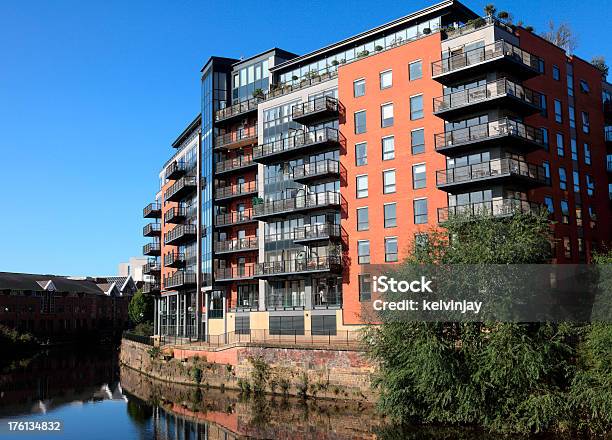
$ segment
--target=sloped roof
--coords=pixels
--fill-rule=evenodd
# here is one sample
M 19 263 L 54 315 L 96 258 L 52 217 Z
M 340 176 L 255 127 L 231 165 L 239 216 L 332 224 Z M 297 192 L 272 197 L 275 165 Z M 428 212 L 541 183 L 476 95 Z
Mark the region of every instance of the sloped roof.
M 58 292 L 92 294 L 99 295 L 103 293 L 92 280 L 84 279 L 70 279 L 64 276 L 44 274 L 30 274 L 22 273 L 0 272 L 0 290 L 20 290 L 43 291 L 46 289 L 38 283 L 41 282 L 46 286 L 51 281 Z

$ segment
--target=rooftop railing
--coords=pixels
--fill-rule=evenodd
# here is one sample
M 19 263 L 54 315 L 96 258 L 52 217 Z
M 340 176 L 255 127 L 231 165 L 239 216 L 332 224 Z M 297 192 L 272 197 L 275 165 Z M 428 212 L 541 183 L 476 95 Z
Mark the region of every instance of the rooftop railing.
M 456 28 L 449 27 L 442 29 L 443 39 L 449 39 L 468 34 L 488 25 L 495 24 L 513 35 L 514 31 L 511 27 L 492 16 L 486 16 L 484 17 L 479 17 L 473 20 L 471 20 L 465 24 Z

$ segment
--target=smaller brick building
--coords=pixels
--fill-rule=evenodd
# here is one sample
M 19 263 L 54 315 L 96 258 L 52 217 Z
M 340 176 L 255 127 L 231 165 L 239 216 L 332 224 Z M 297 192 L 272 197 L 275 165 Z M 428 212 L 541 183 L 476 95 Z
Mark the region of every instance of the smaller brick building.
M 100 336 L 116 334 L 125 328 L 128 321 L 128 304 L 137 287 L 131 277 L 91 278 L 73 278 L 53 275 L 0 272 L 0 324 L 24 332 L 28 332 L 40 337 L 63 339 L 95 334 Z

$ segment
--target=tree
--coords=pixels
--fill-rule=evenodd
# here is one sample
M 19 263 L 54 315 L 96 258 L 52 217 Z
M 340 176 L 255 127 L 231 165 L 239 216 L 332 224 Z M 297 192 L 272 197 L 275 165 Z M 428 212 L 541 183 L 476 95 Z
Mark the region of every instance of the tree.
M 609 71 L 609 68 L 603 56 L 596 56 L 591 59 L 591 64 L 601 72 L 604 80 L 606 79 Z
M 568 23 L 562 23 L 557 27 L 552 19 L 549 23 L 549 30 L 543 33 L 541 36 L 550 42 L 563 49 L 570 54 L 574 52 L 578 44 L 577 36 L 573 32 Z
M 146 322 L 150 322 L 153 320 L 154 300 L 152 296 L 144 294 L 141 290 L 138 290 L 132 298 L 128 306 L 128 312 L 130 320 L 135 324 L 141 324 Z
M 494 4 L 488 4 L 484 7 L 484 11 L 486 15 L 491 17 L 495 15 L 496 11 L 496 6 L 495 8 Z

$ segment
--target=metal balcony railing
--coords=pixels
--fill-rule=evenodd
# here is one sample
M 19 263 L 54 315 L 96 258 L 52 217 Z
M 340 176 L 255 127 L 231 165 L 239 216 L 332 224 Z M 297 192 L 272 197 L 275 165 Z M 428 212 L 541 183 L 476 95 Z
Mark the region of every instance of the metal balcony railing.
M 227 281 L 241 279 L 248 279 L 253 277 L 255 272 L 255 263 L 250 263 L 243 266 L 239 266 L 224 268 L 216 268 L 214 271 L 215 281 Z
M 186 166 L 185 162 L 181 161 L 174 161 L 168 165 L 165 171 L 165 175 L 166 179 L 174 180 L 179 177 L 183 175 L 186 171 Z
M 459 108 L 496 98 L 508 96 L 513 97 L 519 101 L 530 105 L 539 109 L 541 101 L 541 94 L 529 88 L 504 78 L 478 86 L 438 97 L 433 99 L 433 105 L 434 113 L 438 113 Z
M 240 169 L 254 164 L 253 160 L 252 155 L 243 155 L 238 157 L 221 161 L 216 163 L 216 173 L 228 172 L 234 170 Z
M 164 213 L 164 219 L 166 223 L 177 223 L 185 219 L 187 215 L 187 207 L 175 207 L 168 210 Z
M 187 272 L 182 270 L 178 270 L 172 275 L 164 278 L 164 283 L 163 281 L 164 288 L 168 289 L 184 287 L 191 286 L 196 284 L 196 273 L 192 272 Z
M 150 236 L 156 236 L 161 234 L 161 224 L 159 223 L 149 223 L 143 227 L 143 236 L 149 237 Z
M 341 256 L 325 256 L 323 257 L 309 257 L 301 259 L 286 260 L 271 262 L 258 263 L 256 267 L 255 274 L 257 276 L 282 275 L 310 272 L 332 271 L 337 272 L 341 271 Z
M 253 206 L 253 216 L 256 217 L 272 215 L 287 212 L 291 212 L 309 209 L 323 208 L 329 206 L 337 206 L 341 205 L 341 196 L 339 192 L 327 191 L 324 192 L 270 201 Z
M 224 214 L 217 214 L 215 217 L 215 226 L 226 226 L 248 222 L 253 221 L 253 213 L 251 209 L 247 209 L 244 211 L 236 212 L 232 212 Z
M 257 291 L 253 292 L 250 292 L 246 294 L 242 294 L 238 293 L 236 304 L 234 309 L 245 310 L 252 310 L 256 311 L 259 307 L 259 296 Z
M 257 126 L 251 126 L 253 127 L 242 128 L 238 129 L 238 130 L 223 134 L 215 137 L 215 148 L 227 148 L 238 147 L 246 145 L 253 142 L 257 142 Z
M 164 263 L 164 267 L 177 267 L 185 264 L 185 254 L 183 253 L 175 252 L 171 252 L 163 256 Z
M 143 210 L 143 217 L 146 218 L 160 218 L 161 214 L 161 204 L 156 202 L 155 202 L 148 204 Z
M 456 167 L 443 170 L 436 171 L 436 182 L 438 186 L 444 186 L 456 184 L 461 184 L 488 178 L 511 176 L 516 176 L 528 179 L 537 184 L 545 185 L 549 183 L 549 179 L 546 175 L 544 167 L 530 163 L 510 158 L 504 158 L 487 161 L 482 163 Z
M 543 130 L 507 118 L 498 120 L 472 126 L 435 134 L 434 137 L 436 150 L 442 150 L 452 148 L 457 146 L 505 136 L 509 136 L 516 137 L 531 142 L 536 143 L 544 147 L 545 145 Z
M 294 241 L 322 240 L 329 239 L 338 239 L 342 237 L 342 229 L 340 225 L 326 223 L 322 224 L 313 224 L 295 228 L 293 232 L 293 237 Z
M 330 143 L 340 143 L 342 139 L 338 130 L 330 127 L 324 128 L 307 132 L 301 132 L 292 136 L 257 146 L 253 150 L 253 160 L 257 161 L 263 158 L 274 156 L 285 153 L 291 153 L 296 150 L 309 147 L 316 145 L 326 145 Z
M 447 221 L 450 217 L 459 215 L 463 216 L 486 215 L 496 217 L 504 217 L 519 213 L 539 213 L 542 208 L 540 204 L 524 200 L 514 199 L 497 199 L 486 201 L 462 205 L 438 208 L 438 221 L 441 222 Z
M 167 245 L 172 245 L 182 243 L 194 239 L 197 233 L 197 226 L 189 224 L 190 225 L 177 225 L 171 230 L 166 233 L 164 239 L 164 243 Z
M 541 58 L 503 40 L 498 40 L 493 43 L 477 48 L 465 51 L 465 52 L 432 62 L 432 78 L 452 72 L 464 69 L 477 64 L 506 57 L 511 59 L 537 72 Z
M 294 91 L 303 89 L 329 80 L 335 78 L 338 74 L 337 70 L 333 70 L 329 71 L 325 71 L 310 78 L 303 78 L 294 84 L 274 84 L 266 97 L 268 99 L 272 99 L 290 93 Z
M 156 273 L 161 271 L 161 265 L 157 258 L 149 258 L 147 262 L 143 267 L 143 273 L 146 274 Z
M 304 179 L 333 174 L 340 174 L 340 164 L 338 160 L 326 159 L 295 166 L 292 169 L 292 176 L 294 180 L 302 180 Z
M 146 255 L 159 255 L 161 248 L 160 243 L 156 242 L 152 242 L 154 243 L 149 243 L 143 246 L 143 254 Z
M 159 282 L 145 282 L 143 285 L 142 292 L 146 294 L 150 294 L 157 293 L 160 291 L 160 286 Z
M 197 177 L 193 176 L 184 176 L 178 180 L 166 190 L 165 195 L 165 199 L 169 201 L 177 201 L 184 196 L 197 188 Z
M 246 238 L 229 240 L 219 241 L 215 242 L 215 251 L 219 253 L 240 251 L 257 250 L 258 248 L 258 237 L 248 237 Z
M 252 98 L 232 105 L 222 109 L 218 110 L 215 115 L 215 121 L 220 121 L 238 116 L 248 112 L 257 110 L 257 105 L 264 100 L 258 96 L 257 98 Z
M 297 104 L 292 107 L 292 119 L 298 122 L 307 119 L 312 119 L 321 116 L 328 116 L 337 115 L 339 112 L 339 104 L 337 99 L 330 96 L 322 96 L 303 103 Z
M 215 193 L 215 198 L 220 199 L 240 196 L 250 194 L 257 192 L 257 181 L 252 181 L 250 182 L 245 182 L 245 183 L 216 188 Z
M 340 289 L 332 289 L 334 288 L 320 291 L 312 293 L 312 304 L 314 308 L 321 309 L 333 309 L 338 308 L 342 306 L 342 293 Z

